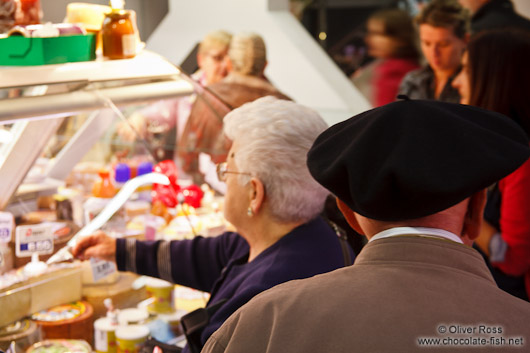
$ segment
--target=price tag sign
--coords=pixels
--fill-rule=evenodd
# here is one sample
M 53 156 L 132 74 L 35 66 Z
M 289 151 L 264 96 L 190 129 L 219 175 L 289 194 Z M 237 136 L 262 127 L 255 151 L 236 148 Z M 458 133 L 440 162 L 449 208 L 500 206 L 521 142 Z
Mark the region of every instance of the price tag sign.
M 4 243 L 8 243 L 11 241 L 12 237 L 12 231 L 14 227 L 14 218 L 12 214 L 8 212 L 0 212 L 0 242 Z
M 102 279 L 116 272 L 116 265 L 112 262 L 94 258 L 90 258 L 90 264 L 92 269 L 93 279 L 95 283 Z
M 33 253 L 37 253 L 40 255 L 52 254 L 54 247 L 52 229 L 50 225 L 30 225 L 26 226 L 20 226 L 16 227 L 16 257 L 29 257 Z

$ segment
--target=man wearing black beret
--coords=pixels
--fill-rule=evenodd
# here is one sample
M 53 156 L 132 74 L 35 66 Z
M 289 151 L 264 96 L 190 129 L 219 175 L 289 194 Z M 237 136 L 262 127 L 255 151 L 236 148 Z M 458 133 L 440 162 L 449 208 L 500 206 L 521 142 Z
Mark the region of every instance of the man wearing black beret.
M 502 115 L 469 106 L 433 101 L 413 101 L 406 99 L 361 114 L 329 128 L 318 137 L 308 155 L 308 165 L 313 177 L 336 196 L 339 207 L 353 228 L 366 235 L 369 241 L 358 256 L 353 266 L 303 280 L 289 282 L 262 293 L 230 317 L 206 344 L 204 352 L 425 352 L 430 350 L 487 352 L 512 350 L 518 352 L 528 351 L 530 335 L 530 304 L 498 289 L 482 257 L 471 246 L 479 231 L 488 186 L 512 172 L 530 156 L 527 136 L 513 121 Z

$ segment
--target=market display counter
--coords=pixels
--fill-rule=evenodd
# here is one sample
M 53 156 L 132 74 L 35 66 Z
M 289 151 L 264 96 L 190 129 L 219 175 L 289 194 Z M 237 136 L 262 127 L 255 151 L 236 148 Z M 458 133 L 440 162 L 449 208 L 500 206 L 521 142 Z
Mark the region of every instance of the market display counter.
M 73 261 L 51 265 L 41 273 L 29 274 L 25 269 L 32 261 L 31 247 L 38 253 L 41 249 L 38 240 L 23 249 L 25 256 L 18 256 L 22 248 L 15 229 L 23 225 L 52 223 L 59 230 L 67 227 L 68 231 L 53 232 L 53 254 L 62 247 L 89 219 L 86 206 L 100 167 L 115 168 L 116 161 L 98 161 L 97 167 L 81 170 L 79 166 L 86 165 L 88 157 L 118 154 L 109 143 L 114 137 L 109 133 L 135 109 L 149 102 L 193 94 L 194 89 L 187 80 L 182 78 L 178 69 L 156 54 L 144 51 L 132 59 L 109 61 L 104 60 L 20 68 L 1 68 L 0 97 L 0 141 L 0 172 L 3 181 L 0 187 L 0 209 L 11 214 L 16 222 L 10 229 L 10 238 L 0 235 L 0 348 L 5 351 L 13 341 L 17 352 L 48 352 L 52 350 L 70 349 L 83 352 L 113 353 L 120 340 L 109 340 L 104 344 L 99 339 L 109 333 L 94 324 L 100 319 L 118 319 L 113 313 L 132 309 L 145 313 L 146 317 L 139 320 L 125 319 L 110 328 L 142 325 L 159 333 L 165 323 L 171 333 L 164 338 L 173 337 L 179 333 L 178 322 L 183 314 L 206 304 L 208 295 L 183 287 L 171 287 L 173 299 L 170 310 L 160 313 L 150 309 L 149 303 L 157 297 L 148 293 L 145 286 L 138 285 L 139 276 L 131 273 L 112 273 L 99 281 L 93 281 L 90 262 Z M 190 238 L 196 234 L 217 235 L 226 227 L 222 215 L 222 199 L 213 196 L 213 192 L 206 189 L 205 207 L 196 209 L 185 207 L 165 208 L 163 214 L 154 212 L 151 204 L 130 203 L 105 225 L 106 231 L 130 237 L 168 240 Z M 145 149 L 138 151 L 137 144 L 130 152 L 130 161 L 155 160 Z M 46 260 L 52 253 L 43 252 L 39 260 Z M 94 153 L 92 146 L 105 146 Z M 0 214 L 0 228 L 6 224 Z M 72 131 L 72 135 L 61 134 L 63 130 Z M 42 200 L 47 200 L 47 209 L 43 209 Z M 33 266 L 41 268 L 35 257 Z

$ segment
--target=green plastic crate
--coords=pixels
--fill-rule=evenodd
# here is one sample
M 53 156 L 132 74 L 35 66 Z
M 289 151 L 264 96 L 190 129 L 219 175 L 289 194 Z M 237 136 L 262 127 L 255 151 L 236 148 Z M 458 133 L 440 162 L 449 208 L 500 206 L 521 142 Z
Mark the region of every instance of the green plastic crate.
M 96 39 L 94 34 L 86 35 L 73 35 L 45 38 L 30 38 L 19 36 L 11 36 L 6 38 L 0 39 L 0 65 L 7 66 L 24 66 L 37 65 L 56 64 L 70 62 L 89 61 L 95 59 L 95 55 Z

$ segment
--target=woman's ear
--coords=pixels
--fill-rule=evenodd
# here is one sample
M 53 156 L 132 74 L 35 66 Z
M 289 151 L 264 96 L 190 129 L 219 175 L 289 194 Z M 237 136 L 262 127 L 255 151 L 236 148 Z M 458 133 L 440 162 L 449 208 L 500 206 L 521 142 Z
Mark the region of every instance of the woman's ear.
M 229 73 L 233 71 L 233 66 L 232 62 L 228 56 L 229 55 L 226 55 L 225 60 L 225 64 L 227 72 Z
M 265 188 L 263 183 L 259 179 L 255 178 L 251 178 L 249 183 L 250 187 L 249 189 L 250 207 L 254 215 L 258 213 L 262 207 L 265 199 Z
M 484 189 L 476 193 L 471 196 L 468 205 L 467 211 L 465 217 L 463 226 L 462 235 L 467 237 L 472 240 L 476 239 L 479 235 L 483 219 L 483 214 L 486 203 L 487 197 L 487 191 L 488 190 Z
M 349 225 L 358 233 L 362 235 L 366 235 L 365 234 L 355 216 L 355 213 L 343 202 L 338 198 L 336 198 L 337 205 L 339 209 L 346 219 Z

